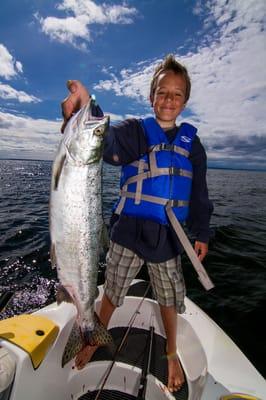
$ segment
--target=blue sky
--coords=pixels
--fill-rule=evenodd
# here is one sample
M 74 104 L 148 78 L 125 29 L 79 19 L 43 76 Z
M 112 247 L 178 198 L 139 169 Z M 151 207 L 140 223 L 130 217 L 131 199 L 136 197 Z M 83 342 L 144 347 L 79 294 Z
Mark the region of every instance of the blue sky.
M 148 101 L 149 83 L 155 66 L 167 53 L 172 53 L 188 68 L 192 81 L 192 94 L 186 110 L 179 119 L 193 123 L 199 129 L 198 133 L 206 149 L 210 166 L 223 167 L 266 169 L 266 47 L 265 24 L 266 9 L 265 0 L 168 0 L 110 1 L 72 0 L 2 0 L 0 20 L 0 158 L 52 159 L 61 136 L 59 132 L 61 123 L 60 101 L 67 96 L 66 81 L 70 79 L 80 79 L 96 97 L 105 112 L 110 114 L 113 122 L 124 118 L 150 115 L 152 111 Z

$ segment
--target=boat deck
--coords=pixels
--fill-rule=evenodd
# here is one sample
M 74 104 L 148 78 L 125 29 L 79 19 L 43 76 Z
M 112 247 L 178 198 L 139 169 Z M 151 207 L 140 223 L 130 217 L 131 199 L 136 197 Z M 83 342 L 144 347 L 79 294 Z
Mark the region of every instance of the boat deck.
M 116 361 L 129 364 L 142 370 L 145 369 L 147 355 L 149 350 L 149 338 L 150 332 L 146 330 L 132 327 L 126 341 L 122 348 L 116 357 Z M 168 369 L 167 364 L 167 360 L 165 356 L 166 339 L 161 336 L 154 333 L 151 352 L 151 359 L 149 373 L 153 375 L 165 385 L 167 385 Z M 120 327 L 110 329 L 114 342 L 113 347 L 101 347 L 93 355 L 91 362 L 96 361 L 113 360 L 115 350 L 120 344 L 127 329 L 127 327 Z M 117 391 L 109 390 L 103 390 L 98 400 L 114 400 L 118 399 L 123 400 L 131 400 L 140 399 L 143 397 L 137 397 Z M 139 282 L 130 288 L 128 295 L 133 296 L 143 296 L 147 286 L 147 282 Z M 178 400 L 188 400 L 188 386 L 186 381 L 180 390 L 172 395 Z M 97 394 L 97 391 L 93 391 L 85 394 L 80 397 L 79 400 L 94 400 Z M 152 293 L 150 290 L 146 297 L 152 298 Z

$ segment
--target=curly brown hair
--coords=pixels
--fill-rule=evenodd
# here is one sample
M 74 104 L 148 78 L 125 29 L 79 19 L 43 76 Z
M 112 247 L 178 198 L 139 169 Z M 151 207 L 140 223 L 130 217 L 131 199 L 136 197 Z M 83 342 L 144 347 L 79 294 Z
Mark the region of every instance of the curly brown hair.
M 150 86 L 150 98 L 152 102 L 157 85 L 159 75 L 163 72 L 168 71 L 172 71 L 176 74 L 182 76 L 185 81 L 186 85 L 185 102 L 187 102 L 190 96 L 191 86 L 191 82 L 186 67 L 179 63 L 172 54 L 168 54 L 165 58 L 156 68 L 154 73 L 152 79 Z

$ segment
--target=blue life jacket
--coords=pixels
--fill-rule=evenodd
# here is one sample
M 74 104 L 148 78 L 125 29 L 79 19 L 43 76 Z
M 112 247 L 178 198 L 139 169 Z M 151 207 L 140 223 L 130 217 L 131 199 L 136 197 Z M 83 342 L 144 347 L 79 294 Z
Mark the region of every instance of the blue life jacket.
M 192 178 L 192 165 L 189 159 L 193 140 L 198 129 L 187 123 L 182 123 L 178 131 L 175 139 L 170 143 L 164 131 L 153 117 L 141 120 L 148 145 L 149 151 L 138 160 L 122 167 L 120 183 L 120 197 L 113 211 L 117 214 L 123 214 L 153 220 L 161 224 L 168 224 L 168 219 L 165 208 L 166 205 L 171 206 L 177 219 L 181 222 L 185 221 L 188 215 Z

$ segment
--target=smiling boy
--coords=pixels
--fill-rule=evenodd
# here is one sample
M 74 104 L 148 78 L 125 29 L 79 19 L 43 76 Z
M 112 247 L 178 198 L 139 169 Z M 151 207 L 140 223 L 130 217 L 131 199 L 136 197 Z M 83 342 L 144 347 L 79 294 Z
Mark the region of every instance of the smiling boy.
M 172 392 L 180 389 L 184 382 L 184 376 L 176 351 L 176 340 L 178 325 L 177 314 L 185 312 L 184 299 L 186 290 L 181 265 L 182 246 L 169 220 L 165 206 L 170 203 L 176 218 L 182 223 L 186 221 L 188 228 L 196 238 L 194 249 L 201 262 L 208 252 L 209 224 L 212 206 L 209 200 L 206 179 L 206 154 L 193 126 L 186 123 L 176 126 L 176 120 L 189 100 L 191 84 L 186 68 L 169 55 L 163 61 L 156 69 L 152 79 L 150 91 L 150 100 L 155 117 L 143 119 L 129 119 L 110 127 L 105 143 L 104 160 L 112 165 L 121 165 L 121 195 L 113 210 L 111 221 L 111 239 L 107 259 L 105 286 L 99 316 L 106 328 L 116 307 L 122 304 L 130 284 L 137 274 L 144 262 L 146 262 L 154 294 L 159 304 L 166 335 L 166 356 L 168 360 L 168 389 Z M 86 346 L 76 357 L 76 366 L 81 370 L 90 359 L 97 347 Z

